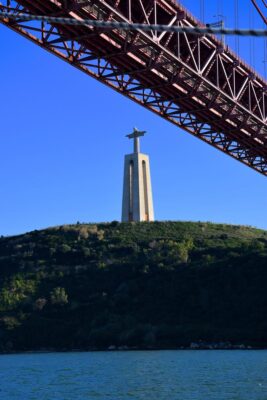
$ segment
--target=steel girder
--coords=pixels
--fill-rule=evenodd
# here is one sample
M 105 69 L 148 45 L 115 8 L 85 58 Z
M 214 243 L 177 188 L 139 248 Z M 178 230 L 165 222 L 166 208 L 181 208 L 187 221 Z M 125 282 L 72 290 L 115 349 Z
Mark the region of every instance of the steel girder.
M 266 82 L 232 52 L 213 36 L 197 36 L 181 33 L 170 33 L 112 30 L 62 25 L 53 25 L 37 21 L 24 22 L 19 20 L 19 13 L 33 13 L 52 16 L 65 16 L 79 19 L 84 18 L 189 26 L 201 25 L 191 14 L 173 0 L 1 0 L 0 10 L 7 10 L 17 15 L 17 20 L 6 19 L 2 21 L 5 25 L 84 72 L 185 130 L 263 174 L 267 176 L 267 114 L 266 105 L 267 95 Z

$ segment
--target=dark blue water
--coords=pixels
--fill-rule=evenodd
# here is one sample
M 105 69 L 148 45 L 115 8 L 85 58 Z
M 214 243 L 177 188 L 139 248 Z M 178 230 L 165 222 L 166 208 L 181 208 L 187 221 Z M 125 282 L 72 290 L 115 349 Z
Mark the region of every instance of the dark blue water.
M 6 355 L 0 356 L 0 399 L 13 400 L 81 400 L 87 399 L 112 400 L 210 400 L 267 400 L 267 351 L 152 351 L 150 352 L 116 352 L 32 354 L 20 355 Z

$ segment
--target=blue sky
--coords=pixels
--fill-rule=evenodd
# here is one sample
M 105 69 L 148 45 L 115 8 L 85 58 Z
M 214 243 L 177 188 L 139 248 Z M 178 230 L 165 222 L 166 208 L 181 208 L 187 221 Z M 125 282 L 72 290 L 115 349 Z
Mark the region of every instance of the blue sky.
M 124 137 L 134 126 L 149 131 L 141 144 L 143 151 L 150 154 L 155 213 L 157 220 L 179 220 L 208 221 L 250 225 L 267 229 L 267 215 L 266 211 L 267 185 L 266 178 L 188 134 L 78 71 L 4 27 L 0 25 L 1 61 L 0 65 L 1 81 L 0 101 L 1 109 L 0 160 L 0 235 L 11 235 L 65 223 L 111 221 L 120 219 L 122 194 L 123 164 L 124 154 L 131 151 L 131 142 Z M 217 10 L 216 2 L 206 0 L 206 22 L 215 21 L 218 13 L 227 15 L 226 24 L 233 27 L 233 1 L 224 1 L 224 10 Z M 255 39 L 255 67 L 263 74 L 263 48 L 261 39 Z M 249 23 L 249 0 L 242 0 L 242 11 L 240 17 L 240 26 L 247 27 Z M 199 1 L 187 0 L 181 2 L 199 16 Z M 249 41 L 243 38 L 240 43 L 243 58 L 249 61 Z M 255 17 L 255 26 L 261 27 L 260 21 Z M 233 39 L 229 39 L 229 45 L 233 45 Z

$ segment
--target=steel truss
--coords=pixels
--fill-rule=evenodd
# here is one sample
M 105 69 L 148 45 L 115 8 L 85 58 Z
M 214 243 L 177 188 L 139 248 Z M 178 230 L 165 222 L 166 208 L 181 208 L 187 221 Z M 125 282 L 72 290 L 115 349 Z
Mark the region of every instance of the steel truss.
M 95 19 L 189 26 L 201 25 L 187 10 L 172 0 L 1 0 L 0 10 L 12 12 L 18 16 L 17 20 L 6 19 L 2 21 L 5 25 L 84 72 L 185 130 L 263 174 L 267 176 L 267 114 L 266 105 L 267 87 L 266 82 L 232 52 L 213 36 L 198 36 L 182 33 L 136 32 L 116 30 L 98 29 L 87 26 L 78 27 L 63 25 L 53 26 L 47 23 L 34 21 L 24 22 L 19 20 L 19 13 L 34 13 L 43 15 Z

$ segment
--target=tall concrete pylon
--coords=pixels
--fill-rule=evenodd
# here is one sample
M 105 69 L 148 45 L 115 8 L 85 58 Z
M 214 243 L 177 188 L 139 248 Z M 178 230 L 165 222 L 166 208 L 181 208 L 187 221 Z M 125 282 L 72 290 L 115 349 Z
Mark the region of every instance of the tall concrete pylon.
M 139 221 L 154 221 L 154 214 L 151 181 L 150 173 L 149 156 L 144 154 L 140 153 L 140 145 L 139 138 L 147 132 L 137 130 L 135 127 L 134 132 L 126 137 L 130 139 L 134 139 L 134 153 L 125 156 L 124 171 L 123 199 L 122 210 L 122 222 Z

